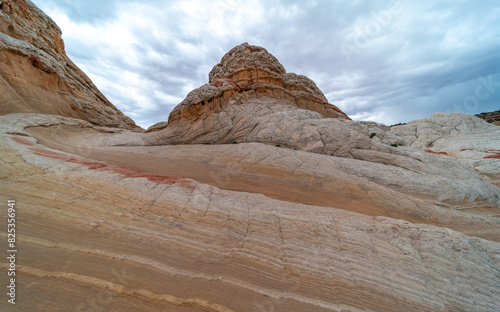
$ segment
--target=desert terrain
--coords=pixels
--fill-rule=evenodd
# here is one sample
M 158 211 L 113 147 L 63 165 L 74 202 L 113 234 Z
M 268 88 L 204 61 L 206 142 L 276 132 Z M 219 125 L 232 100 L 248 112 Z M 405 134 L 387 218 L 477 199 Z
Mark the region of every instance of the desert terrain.
M 311 79 L 289 72 L 264 48 L 244 43 L 229 50 L 208 74 L 208 82 L 189 93 L 164 121 L 144 130 L 113 106 L 66 55 L 59 27 L 30 1 L 0 1 L 0 224 L 9 224 L 8 203 L 15 200 L 16 247 L 16 304 L 9 303 L 7 294 L 0 302 L 1 311 L 257 311 L 261 312 L 324 311 L 498 311 L 500 298 L 500 126 L 475 116 L 457 113 L 441 113 L 393 127 L 372 122 L 354 121 L 327 99 Z M 2 283 L 9 286 L 9 258 L 1 257 Z M 1 232 L 4 249 L 8 251 L 6 225 Z

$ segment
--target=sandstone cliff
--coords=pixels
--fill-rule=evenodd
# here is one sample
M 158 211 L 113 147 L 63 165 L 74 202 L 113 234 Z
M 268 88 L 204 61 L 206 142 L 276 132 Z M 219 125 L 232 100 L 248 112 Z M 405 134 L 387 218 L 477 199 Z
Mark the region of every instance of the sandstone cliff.
M 138 128 L 130 118 L 124 115 L 106 99 L 87 76 L 66 56 L 60 29 L 47 15 L 40 10 L 30 0 L 1 0 L 0 5 L 0 114 L 24 112 L 49 114 L 84 119 L 94 124 L 131 129 Z

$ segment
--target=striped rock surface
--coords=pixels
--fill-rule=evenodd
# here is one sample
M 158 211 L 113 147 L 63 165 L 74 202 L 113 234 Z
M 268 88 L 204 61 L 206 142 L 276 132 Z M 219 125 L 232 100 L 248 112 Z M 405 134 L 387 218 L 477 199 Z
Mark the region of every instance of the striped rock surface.
M 498 208 L 485 201 L 451 203 L 389 184 L 372 176 L 373 167 L 389 175 L 393 166 L 282 148 L 258 143 L 221 145 L 157 146 L 104 146 L 98 136 L 129 135 L 129 131 L 96 127 L 80 120 L 44 115 L 15 114 L 1 117 L 0 200 L 16 199 L 18 234 L 17 304 L 13 307 L 2 301 L 0 306 L 15 311 L 366 311 L 497 311 L 500 295 L 500 254 Z M 200 162 L 190 172 L 183 166 L 189 161 Z M 155 173 L 147 164 L 163 158 L 165 165 L 155 164 Z M 3 208 L 1 218 L 5 224 L 6 214 Z M 5 257 L 0 264 L 6 270 Z

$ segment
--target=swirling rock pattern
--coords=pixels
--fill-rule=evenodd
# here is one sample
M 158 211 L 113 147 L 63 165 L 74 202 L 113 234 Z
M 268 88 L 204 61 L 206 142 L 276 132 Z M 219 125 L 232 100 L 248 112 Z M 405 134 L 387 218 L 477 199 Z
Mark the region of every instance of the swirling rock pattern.
M 391 128 L 391 132 L 404 138 L 408 145 L 418 148 L 427 152 L 445 155 L 459 160 L 459 161 L 472 167 L 478 172 L 495 185 L 500 186 L 500 127 L 474 116 L 458 113 L 436 113 L 429 117 L 412 121 L 405 125 L 397 126 Z
M 498 218 L 484 213 L 485 205 L 480 212 L 454 210 L 437 203 L 431 205 L 426 196 L 421 197 L 394 190 L 383 182 L 371 180 L 361 161 L 275 147 L 259 143 L 205 146 L 103 147 L 101 141 L 91 141 L 97 135 L 127 135 L 127 131 L 96 127 L 79 120 L 53 116 L 16 114 L 0 117 L 0 186 L 2 202 L 14 197 L 20 211 L 19 258 L 23 261 L 18 270 L 19 311 L 210 311 L 496 311 L 500 294 L 500 243 Z M 213 181 L 208 184 L 159 172 L 153 176 L 146 174 L 148 168 L 131 168 L 95 159 L 98 153 L 128 155 L 129 164 L 140 163 L 137 159 L 148 154 L 174 162 L 173 166 L 182 166 L 180 160 L 213 159 L 212 163 L 199 165 L 214 168 Z M 302 204 L 299 191 L 283 196 L 265 196 L 252 186 L 252 173 L 264 182 L 273 178 L 286 184 L 319 182 L 310 189 L 325 188 L 331 199 L 328 205 Z M 88 158 L 47 147 L 57 141 L 68 148 L 85 139 L 90 141 Z M 230 190 L 230 186 L 239 176 L 248 177 L 247 192 Z M 393 209 L 381 209 L 393 201 L 397 201 Z M 221 175 L 223 168 L 228 172 L 240 170 L 229 176 Z M 382 171 L 385 165 L 375 164 Z
M 415 194 L 428 195 L 441 201 L 461 202 L 487 199 L 493 206 L 500 206 L 500 196 L 496 187 L 483 181 L 479 174 L 466 165 L 454 159 L 434 155 L 422 150 L 405 134 L 378 123 L 353 121 L 334 110 L 335 118 L 324 112 L 324 105 L 314 107 L 315 99 L 325 96 L 310 79 L 294 74 L 287 76 L 282 65 L 263 48 L 244 43 L 230 50 L 212 70 L 209 75 L 210 83 L 191 92 L 170 114 L 168 122 L 156 126 L 147 133 L 124 137 L 112 136 L 106 139 L 108 145 L 137 145 L 210 144 L 262 143 L 274 146 L 362 161 L 363 171 L 359 176 L 366 176 Z M 308 105 L 299 106 L 296 100 L 305 95 Z M 472 125 L 475 132 L 484 133 L 485 129 Z M 375 169 L 373 164 L 382 164 L 384 169 Z M 436 139 L 444 136 L 442 132 L 435 132 Z M 261 86 L 255 89 L 242 86 Z M 467 121 L 469 117 L 465 117 L 459 120 Z M 451 121 L 454 115 L 449 115 Z

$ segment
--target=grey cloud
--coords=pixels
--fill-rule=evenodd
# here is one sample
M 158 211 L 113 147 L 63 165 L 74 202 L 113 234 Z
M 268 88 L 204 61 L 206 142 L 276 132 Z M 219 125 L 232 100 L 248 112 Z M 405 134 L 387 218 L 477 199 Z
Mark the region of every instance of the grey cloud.
M 87 0 L 83 1 L 65 0 L 43 0 L 43 4 L 41 0 L 34 0 L 33 2 L 42 9 L 50 5 L 59 7 L 67 13 L 69 18 L 76 21 L 94 23 L 98 21 L 112 19 L 115 15 L 117 6 L 124 1 L 110 0 L 103 1 L 101 0 Z

